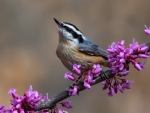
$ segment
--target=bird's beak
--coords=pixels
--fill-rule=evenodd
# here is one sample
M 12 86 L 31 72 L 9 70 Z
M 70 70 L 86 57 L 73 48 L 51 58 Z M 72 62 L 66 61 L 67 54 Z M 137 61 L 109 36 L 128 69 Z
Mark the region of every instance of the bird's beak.
M 61 27 L 61 22 L 60 22 L 56 19 L 54 17 L 54 20 L 58 26 L 59 27 Z

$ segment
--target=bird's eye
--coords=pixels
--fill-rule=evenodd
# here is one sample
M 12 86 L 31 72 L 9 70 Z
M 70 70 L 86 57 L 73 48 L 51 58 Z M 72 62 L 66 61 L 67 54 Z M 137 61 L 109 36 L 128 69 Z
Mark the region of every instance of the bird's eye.
M 74 38 L 78 38 L 78 34 L 77 33 L 72 31 L 72 34 Z

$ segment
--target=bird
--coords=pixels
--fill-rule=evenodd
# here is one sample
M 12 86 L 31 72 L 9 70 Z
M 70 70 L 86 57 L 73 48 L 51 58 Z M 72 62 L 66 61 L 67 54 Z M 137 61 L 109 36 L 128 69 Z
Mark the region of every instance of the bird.
M 64 66 L 70 71 L 74 73 L 73 70 L 73 66 L 74 64 L 78 64 L 81 65 L 80 69 L 82 74 L 91 69 L 94 64 L 99 64 L 104 67 L 110 67 L 110 63 L 108 61 L 108 55 L 107 51 L 102 48 L 93 42 L 89 39 L 74 25 L 70 23 L 66 22 L 61 22 L 54 18 L 54 20 L 58 27 L 59 41 L 58 46 L 56 52 L 56 53 L 58 57 L 61 61 Z

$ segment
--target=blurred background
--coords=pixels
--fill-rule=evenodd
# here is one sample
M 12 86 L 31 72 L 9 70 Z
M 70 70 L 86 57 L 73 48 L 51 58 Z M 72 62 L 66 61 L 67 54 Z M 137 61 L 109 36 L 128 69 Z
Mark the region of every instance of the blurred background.
M 55 53 L 58 43 L 58 36 L 56 24 L 53 20 L 54 16 L 57 20 L 69 22 L 74 24 L 89 38 L 105 49 L 113 42 L 121 41 L 122 39 L 126 40 L 126 45 L 132 42 L 133 37 L 140 43 L 146 43 L 150 41 L 150 37 L 144 34 L 144 25 L 150 25 L 150 1 L 148 0 L 99 0 L 58 0 L 60 1 L 52 0 L 1 0 L 0 3 L 0 103 L 10 107 L 9 101 L 11 96 L 6 94 L 10 88 L 16 88 L 18 93 L 21 95 L 32 85 L 35 91 L 36 90 L 43 94 L 49 93 L 49 97 L 51 97 L 66 89 L 71 83 L 70 81 L 63 78 L 65 72 L 68 71 L 61 63 Z M 128 77 L 129 80 L 134 80 L 135 82 L 132 86 L 131 90 L 126 90 L 123 94 L 119 93 L 113 97 L 108 97 L 102 89 L 102 85 L 98 84 L 92 87 L 92 89 L 81 92 L 79 96 L 69 98 L 71 101 L 74 108 L 67 110 L 71 113 L 96 113 L 100 112 L 105 113 L 148 113 L 150 110 L 150 77 L 149 72 L 150 60 L 146 60 L 146 69 L 140 72 L 132 68 L 129 76 Z

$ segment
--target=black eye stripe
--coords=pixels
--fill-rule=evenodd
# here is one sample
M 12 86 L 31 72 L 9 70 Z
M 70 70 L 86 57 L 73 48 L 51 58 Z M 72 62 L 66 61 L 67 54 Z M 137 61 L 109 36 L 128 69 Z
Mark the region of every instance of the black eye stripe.
M 74 31 L 66 26 L 64 28 L 73 35 L 74 38 L 77 38 L 78 36 L 78 34 Z
M 67 26 L 63 26 L 64 28 L 65 29 L 72 34 L 74 38 L 78 39 L 79 43 L 83 43 L 84 40 L 83 39 L 81 35 L 76 33 L 75 31 L 71 29 Z
M 69 32 L 73 31 L 67 26 L 63 26 L 64 28 L 65 29 Z

